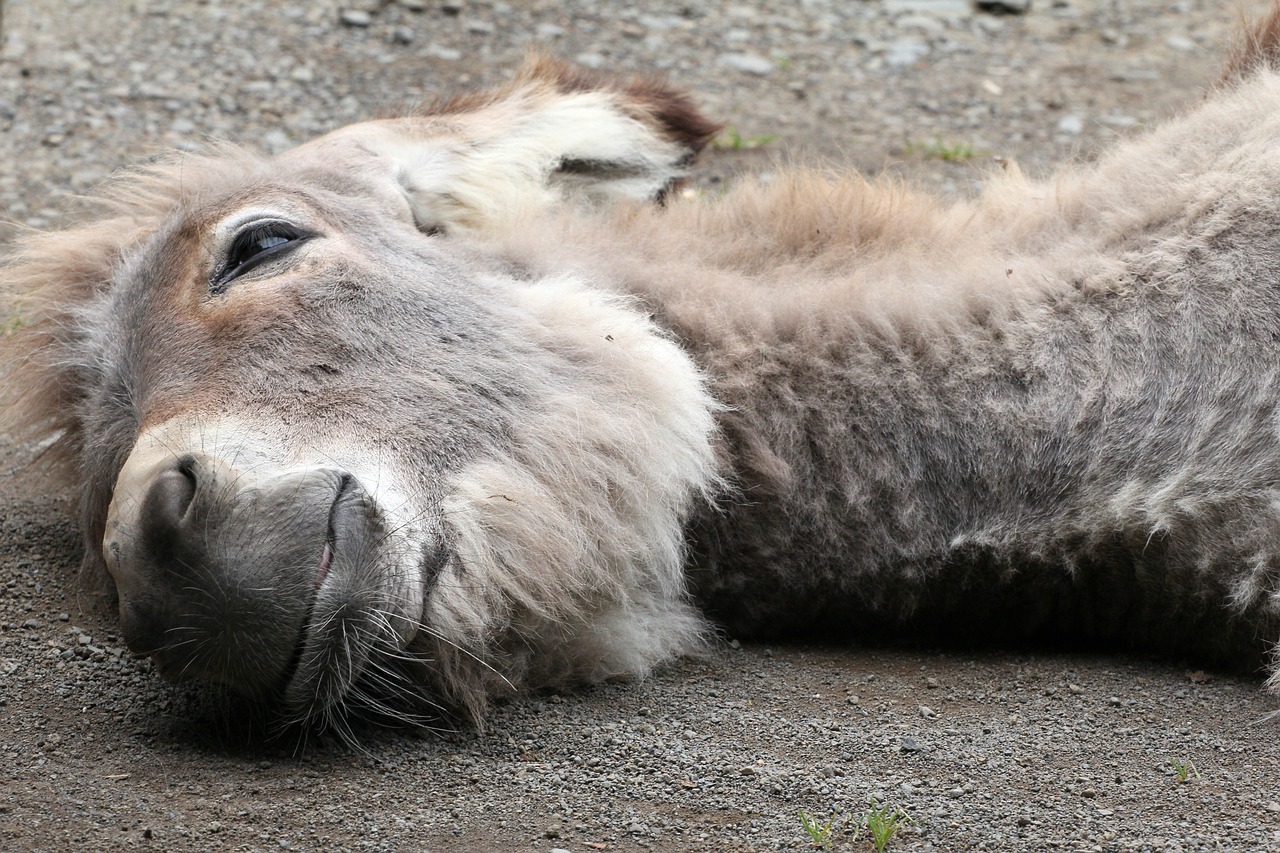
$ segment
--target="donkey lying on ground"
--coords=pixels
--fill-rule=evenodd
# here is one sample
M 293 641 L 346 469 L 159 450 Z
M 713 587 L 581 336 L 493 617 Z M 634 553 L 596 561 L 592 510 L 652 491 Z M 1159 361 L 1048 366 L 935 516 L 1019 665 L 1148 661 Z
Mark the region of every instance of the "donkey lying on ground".
M 739 637 L 805 632 L 1071 639 L 1188 653 L 1211 663 L 1257 668 L 1280 635 L 1280 122 L 1280 8 L 1247 41 L 1220 88 L 1195 112 L 1047 184 L 1006 174 L 977 202 L 946 207 L 899 189 L 801 171 L 738 187 L 718 201 L 679 198 L 654 206 L 716 129 L 663 85 L 602 83 L 547 61 L 532 61 L 506 89 L 441 104 L 418 117 L 353 125 L 270 160 L 227 149 L 118 180 L 96 221 L 27 240 L 3 273 L 17 331 L 6 336 L 6 428 L 53 442 L 81 490 L 87 567 L 113 579 L 126 642 L 167 676 L 224 682 L 301 720 L 337 721 L 350 710 L 479 715 L 493 694 L 640 673 L 707 640 L 709 619 Z

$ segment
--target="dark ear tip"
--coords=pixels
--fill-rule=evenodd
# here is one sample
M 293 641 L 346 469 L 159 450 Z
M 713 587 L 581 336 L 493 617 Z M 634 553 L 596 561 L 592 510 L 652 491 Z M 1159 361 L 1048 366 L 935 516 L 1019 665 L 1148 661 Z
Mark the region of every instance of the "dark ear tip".
M 724 127 L 723 123 L 713 121 L 705 117 L 687 94 L 661 84 L 648 90 L 641 89 L 637 96 L 651 105 L 655 117 L 668 138 L 675 140 L 696 153 L 701 152 Z
M 1265 69 L 1280 70 L 1280 3 L 1275 3 L 1270 10 L 1251 23 L 1245 21 L 1237 32 L 1234 44 L 1222 73 L 1220 84 L 1231 85 Z
M 563 93 L 603 90 L 619 93 L 650 118 L 666 138 L 677 142 L 695 154 L 701 151 L 725 126 L 705 117 L 688 94 L 660 76 L 650 76 L 637 79 L 621 79 L 567 63 L 540 51 L 534 50 L 529 52 L 517 74 L 517 79 L 548 81 Z

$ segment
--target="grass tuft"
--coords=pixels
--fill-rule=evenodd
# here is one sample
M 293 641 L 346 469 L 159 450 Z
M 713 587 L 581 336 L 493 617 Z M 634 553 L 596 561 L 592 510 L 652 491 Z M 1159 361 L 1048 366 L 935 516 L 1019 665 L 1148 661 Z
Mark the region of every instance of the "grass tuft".
M 736 127 L 729 125 L 712 142 L 712 147 L 723 150 L 751 150 L 763 147 L 777 140 L 779 136 L 775 134 L 756 135 L 744 137 Z
M 938 159 L 949 162 L 964 162 L 976 156 L 976 150 L 972 144 L 961 141 L 944 141 L 940 135 L 935 135 L 933 140 L 921 141 L 907 144 L 904 150 L 906 154 L 919 156 L 928 159 Z
M 825 821 L 803 809 L 798 810 L 801 826 L 809 837 L 813 846 L 823 849 L 831 849 L 839 832 L 843 830 L 851 843 L 858 840 L 864 829 L 869 833 L 870 842 L 877 853 L 884 853 L 893 838 L 903 826 L 913 822 L 903 808 L 879 804 L 872 797 L 867 811 L 856 817 L 852 815 L 841 816 L 833 811 Z
M 27 325 L 25 318 L 20 311 L 15 309 L 0 321 L 0 336 L 8 336 L 16 333 Z
M 839 819 L 834 813 L 827 819 L 825 823 L 805 810 L 800 808 L 799 813 L 802 827 L 812 840 L 813 845 L 825 849 L 831 849 L 833 842 L 833 838 Z
M 876 803 L 873 798 L 870 803 L 870 809 L 863 815 L 862 820 L 870 834 L 872 843 L 877 853 L 885 851 L 894 835 L 905 825 L 913 822 L 906 812 L 899 807 L 892 807 Z
M 1192 761 L 1188 760 L 1183 761 L 1174 758 L 1170 762 L 1175 775 L 1180 783 L 1187 783 L 1193 778 L 1200 779 L 1201 775 Z

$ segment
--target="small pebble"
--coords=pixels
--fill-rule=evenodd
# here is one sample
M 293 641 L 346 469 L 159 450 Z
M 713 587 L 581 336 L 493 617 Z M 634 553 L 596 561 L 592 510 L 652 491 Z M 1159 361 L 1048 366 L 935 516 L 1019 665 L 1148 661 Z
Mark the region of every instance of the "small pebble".
M 366 28 L 371 24 L 372 18 L 369 12 L 357 9 L 347 9 L 340 12 L 340 19 L 341 23 L 349 27 L 358 28 Z
M 1057 123 L 1057 132 L 1073 135 L 1078 135 L 1082 133 L 1084 128 L 1084 121 L 1080 116 L 1072 114 L 1064 116 Z
M 721 55 L 718 61 L 722 65 L 747 73 L 758 76 L 765 76 L 771 74 L 775 69 L 774 63 L 766 58 L 755 54 L 739 53 L 730 53 Z
M 1025 14 L 1030 7 L 1030 0 L 976 0 L 975 5 L 978 10 L 993 14 Z

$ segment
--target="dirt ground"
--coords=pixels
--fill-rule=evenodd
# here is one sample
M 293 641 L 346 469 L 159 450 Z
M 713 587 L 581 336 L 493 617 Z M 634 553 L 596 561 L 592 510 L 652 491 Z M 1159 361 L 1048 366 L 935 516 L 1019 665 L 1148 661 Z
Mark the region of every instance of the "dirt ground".
M 496 709 L 485 732 L 366 731 L 359 751 L 328 740 L 265 742 L 200 695 L 172 690 L 122 648 L 109 607 L 76 577 L 80 545 L 68 495 L 30 468 L 31 449 L 0 444 L 0 850 L 160 850 L 711 851 L 799 850 L 812 844 L 799 812 L 830 825 L 834 849 L 873 849 L 852 831 L 873 801 L 908 814 L 889 850 L 1280 850 L 1280 719 L 1260 679 L 1202 672 L 1182 661 L 1021 649 L 772 647 L 728 642 L 705 659 L 686 661 L 641 684 L 613 684 L 572 696 L 532 696 Z M 397 112 L 432 94 L 501 79 L 534 41 L 571 60 L 627 74 L 660 70 L 690 88 L 730 129 L 700 165 L 695 186 L 707 192 L 745 172 L 769 172 L 784 158 L 825 159 L 907 179 L 949 196 L 974 193 L 998 156 L 1015 159 L 1033 174 L 1094 153 L 1194 102 L 1213 79 L 1236 14 L 1217 1 L 1033 0 L 1026 14 L 993 16 L 962 0 L 833 0 L 610 3 L 606 0 L 320 2 L 49 0 L 7 4 L 0 74 L 0 249 L 22 229 L 54 226 L 71 200 L 120 166 L 172 145 L 196 150 L 211 136 L 272 150 L 364 116 Z

